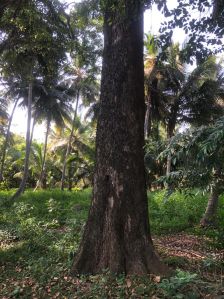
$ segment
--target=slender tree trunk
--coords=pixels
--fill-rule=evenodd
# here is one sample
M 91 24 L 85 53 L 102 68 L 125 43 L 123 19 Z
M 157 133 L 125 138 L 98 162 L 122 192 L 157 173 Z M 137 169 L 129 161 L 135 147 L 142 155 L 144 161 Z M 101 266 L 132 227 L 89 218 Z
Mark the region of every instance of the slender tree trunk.
M 219 197 L 220 193 L 221 194 L 222 187 L 223 182 L 221 178 L 222 176 L 222 169 L 219 165 L 215 170 L 213 176 L 214 174 L 214 181 L 213 185 L 206 209 L 205 213 L 200 222 L 200 225 L 204 227 L 209 226 L 215 225 L 216 216 L 217 212 Z
M 3 149 L 1 161 L 0 174 L 0 182 L 3 181 L 3 177 L 4 167 L 5 162 L 6 152 L 8 145 L 10 134 L 11 125 L 15 110 L 17 106 L 19 99 L 17 99 L 14 104 L 11 114 L 11 117 L 10 115 L 8 126 L 6 134 L 5 141 Z
M 213 189 L 210 195 L 206 209 L 205 213 L 203 217 L 200 222 L 200 225 L 204 227 L 209 226 L 211 226 L 215 224 L 216 212 L 217 212 L 219 197 L 219 193 L 217 189 Z
M 41 168 L 41 170 L 38 182 L 37 183 L 34 191 L 39 187 L 44 189 L 44 185 L 43 182 L 45 174 L 46 168 L 45 170 L 46 166 L 46 157 L 47 149 L 48 139 L 50 127 L 51 120 L 50 117 L 48 117 L 47 122 L 45 138 L 44 149 L 43 154 L 43 158 Z
M 146 112 L 145 116 L 144 133 L 145 139 L 147 139 L 151 133 L 152 129 L 152 105 L 153 89 L 157 89 L 157 87 L 158 79 L 156 78 L 152 80 L 151 76 L 155 69 L 157 63 L 155 58 L 153 58 L 152 61 L 152 65 L 150 69 L 147 74 L 148 78 L 146 83 L 147 91 L 147 95 Z
M 31 118 L 32 106 L 32 91 L 33 85 L 32 87 L 32 82 L 29 83 L 28 100 L 28 105 L 27 112 L 28 110 L 27 123 L 26 142 L 26 150 L 24 168 L 24 172 L 22 180 L 18 189 L 11 199 L 14 200 L 15 200 L 24 192 L 28 176 L 29 164 L 29 160 L 31 144 L 30 132 L 31 122 L 32 116 Z
M 149 136 L 151 132 L 151 97 L 149 93 L 147 96 L 146 112 L 145 117 L 144 132 L 145 138 L 146 140 Z
M 61 188 L 62 192 L 64 190 L 65 180 L 65 175 L 66 169 L 67 159 L 71 151 L 71 144 L 74 131 L 75 127 L 75 123 L 77 115 L 78 106 L 79 100 L 79 90 L 77 94 L 76 105 L 73 119 L 71 132 L 69 138 L 69 140 L 67 146 L 66 153 L 64 159 L 62 172 L 61 183 Z
M 177 114 L 179 107 L 179 100 L 177 99 L 173 106 L 171 110 L 171 114 L 169 120 L 168 119 L 167 132 L 167 140 L 170 141 L 170 140 L 174 135 L 175 128 L 176 126 L 177 118 Z M 167 158 L 166 175 L 169 175 L 171 171 L 171 166 L 172 158 L 170 153 Z
M 73 170 L 72 172 L 73 168 L 72 163 L 73 162 L 69 163 L 68 170 L 68 191 L 72 191 L 72 188 L 73 182 L 72 174 Z
M 112 273 L 140 274 L 165 272 L 165 268 L 155 253 L 150 235 L 144 161 L 144 119 L 145 113 L 144 90 L 143 43 L 143 12 L 142 1 L 123 0 L 118 2 L 114 1 L 107 1 L 105 14 L 104 35 L 104 47 L 101 92 L 101 107 L 98 120 L 96 143 L 96 159 L 93 197 L 89 215 L 80 247 L 75 257 L 72 269 L 73 273 L 98 273 L 108 268 Z
M 31 133 L 30 138 L 30 147 L 32 145 L 34 130 L 36 122 L 36 118 L 34 117 L 32 125 Z

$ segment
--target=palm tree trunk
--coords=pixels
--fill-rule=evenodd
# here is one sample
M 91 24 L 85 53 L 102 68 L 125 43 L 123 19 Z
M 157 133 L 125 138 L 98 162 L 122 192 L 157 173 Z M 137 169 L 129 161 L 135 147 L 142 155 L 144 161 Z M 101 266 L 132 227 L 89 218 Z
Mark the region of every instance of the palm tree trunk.
M 17 106 L 19 99 L 17 99 L 14 104 L 9 121 L 6 135 L 5 140 L 4 146 L 3 149 L 1 162 L 0 173 L 0 182 L 3 181 L 3 176 L 4 166 L 5 162 L 6 152 L 8 145 L 9 140 L 10 132 L 11 125 L 15 110 Z
M 44 188 L 43 183 L 44 176 L 46 169 L 45 170 L 46 164 L 46 156 L 48 140 L 49 133 L 51 120 L 50 121 L 50 117 L 48 117 L 47 122 L 46 131 L 44 147 L 43 158 L 41 168 L 41 170 L 38 182 L 37 181 L 36 187 L 34 191 L 39 187 L 42 188 Z
M 72 172 L 73 166 L 72 168 L 72 163 L 73 162 L 69 163 L 68 170 L 68 191 L 72 191 L 73 180 L 72 176 L 73 170 Z
M 151 98 L 149 93 L 147 97 L 146 111 L 145 118 L 144 131 L 145 139 L 147 139 L 148 138 L 150 133 L 151 133 Z
M 77 115 L 78 106 L 79 100 L 79 90 L 77 94 L 76 105 L 73 119 L 71 132 L 69 138 L 69 140 L 67 146 L 66 153 L 64 159 L 62 172 L 61 183 L 61 188 L 62 192 L 64 190 L 65 180 L 65 175 L 66 169 L 67 159 L 70 153 L 71 149 L 71 143 L 75 127 L 75 122 Z
M 167 157 L 166 170 L 166 176 L 170 176 L 169 175 L 171 171 L 171 166 L 172 158 L 170 152 Z M 167 138 L 168 142 L 169 142 L 172 136 L 173 135 L 167 134 Z
M 211 226 L 215 224 L 217 208 L 218 208 L 219 195 L 221 194 L 222 186 L 222 178 L 221 180 L 222 173 L 222 169 L 219 165 L 217 168 L 216 166 L 213 176 L 214 176 L 214 180 L 212 190 L 208 202 L 205 213 L 200 222 L 200 225 L 204 227 L 209 226 Z
M 27 109 L 28 113 L 27 119 L 27 123 L 26 142 L 26 150 L 24 167 L 24 171 L 23 178 L 20 184 L 19 188 L 16 192 L 12 197 L 12 198 L 10 199 L 15 200 L 24 192 L 26 183 L 28 176 L 29 164 L 29 160 L 31 144 L 30 131 L 31 123 L 32 115 L 31 117 L 32 107 L 32 92 L 33 86 L 32 82 L 29 83 L 28 96 L 28 105 Z
M 177 119 L 177 114 L 179 107 L 179 100 L 178 98 L 171 109 L 171 114 L 168 121 L 167 128 L 167 139 L 169 142 L 172 137 L 173 137 L 176 125 Z M 166 175 L 169 175 L 171 171 L 171 164 L 172 160 L 171 155 L 170 153 L 167 158 L 166 173 Z
M 34 129 L 36 122 L 36 118 L 34 117 L 31 131 L 30 140 L 30 147 L 32 145 L 34 130 Z

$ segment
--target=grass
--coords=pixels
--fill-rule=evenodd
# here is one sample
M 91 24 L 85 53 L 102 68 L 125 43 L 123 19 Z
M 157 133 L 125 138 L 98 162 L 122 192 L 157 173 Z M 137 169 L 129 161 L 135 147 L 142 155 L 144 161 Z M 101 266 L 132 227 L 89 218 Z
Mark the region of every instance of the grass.
M 167 257 L 167 263 L 172 266 L 183 268 L 168 280 L 161 280 L 152 276 L 127 278 L 122 275 L 116 277 L 105 271 L 104 275 L 74 278 L 70 276 L 69 270 L 71 266 L 73 256 L 78 247 L 88 213 L 91 194 L 90 190 L 70 192 L 62 192 L 58 190 L 49 191 L 26 192 L 19 200 L 12 204 L 9 200 L 10 192 L 0 191 L 0 265 L 1 269 L 0 286 L 2 290 L 2 298 L 131 298 L 149 298 L 154 295 L 158 298 L 199 298 L 203 288 L 207 294 L 215 290 L 214 282 L 205 285 L 200 273 L 196 274 L 188 272 L 185 261 L 181 258 Z M 164 203 L 164 191 L 151 193 L 149 197 L 149 206 L 152 234 L 157 235 L 166 235 L 170 233 L 177 233 L 184 230 L 196 234 L 205 234 L 197 226 L 206 206 L 207 197 L 200 195 L 185 198 L 184 194 L 175 193 Z M 213 238 L 213 245 L 223 249 L 223 240 L 222 229 L 207 230 L 206 234 Z M 220 227 L 224 227 L 224 219 L 223 215 L 224 197 L 222 197 L 219 212 Z

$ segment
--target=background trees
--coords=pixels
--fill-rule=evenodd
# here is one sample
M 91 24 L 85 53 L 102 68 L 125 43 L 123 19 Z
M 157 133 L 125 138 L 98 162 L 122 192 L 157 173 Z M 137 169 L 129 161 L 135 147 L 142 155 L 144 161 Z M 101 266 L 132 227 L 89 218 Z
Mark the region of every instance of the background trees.
M 1 78 L 0 125 L 1 184 L 0 189 L 0 241 L 3 278 L 2 282 L 3 296 L 20 297 L 96 297 L 177 298 L 217 297 L 223 293 L 222 277 L 223 269 L 223 203 L 223 62 L 211 48 L 206 49 L 204 32 L 200 37 L 193 31 L 187 45 L 180 45 L 162 38 L 166 42 L 165 47 L 161 47 L 161 37 L 155 37 L 148 34 L 145 41 L 145 79 L 143 69 L 143 11 L 152 1 L 140 1 L 86 0 L 76 3 L 42 0 L 4 1 L 0 2 L 0 74 Z M 197 20 L 190 20 L 190 13 L 198 7 L 209 31 L 213 28 L 215 36 L 221 32 L 222 8 L 220 1 L 192 0 L 179 0 L 176 10 L 168 11 L 169 1 L 155 1 L 165 14 L 174 18 L 175 24 L 166 19 L 168 27 L 183 25 L 186 31 L 192 28 L 203 28 Z M 9 132 L 14 111 L 22 105 L 29 112 L 27 138 Z M 197 274 L 179 271 L 173 279 L 164 279 L 151 273 L 163 273 L 167 270 L 155 254 L 154 245 L 165 259 L 166 263 Z M 19 185 L 17 196 L 26 187 L 30 189 L 15 202 L 8 199 Z M 71 266 L 74 273 L 102 273 L 101 275 L 75 278 L 71 275 Z M 125 274 L 149 274 L 150 276 L 132 277 Z M 49 189 L 33 192 L 33 188 L 39 187 Z M 220 281 L 221 292 L 217 286 L 214 280 Z M 106 49 L 102 50 L 102 35 Z M 38 130 L 43 139 L 36 138 Z M 208 9 L 205 20 L 202 12 Z M 103 52 L 102 79 L 100 76 Z M 205 230 L 201 227 L 214 225 Z M 150 216 L 150 232 L 148 211 Z
M 172 182 L 172 184 L 178 188 L 194 188 L 198 187 L 210 192 L 210 196 L 205 213 L 201 221 L 201 225 L 204 226 L 214 225 L 218 206 L 219 195 L 223 192 L 223 118 L 222 118 L 212 125 L 201 127 L 193 130 L 189 130 L 182 134 L 178 134 L 172 138 L 170 143 L 162 155 L 167 155 L 168 153 L 172 155 L 172 160 L 175 161 L 176 171 L 170 174 L 170 176 L 163 178 Z

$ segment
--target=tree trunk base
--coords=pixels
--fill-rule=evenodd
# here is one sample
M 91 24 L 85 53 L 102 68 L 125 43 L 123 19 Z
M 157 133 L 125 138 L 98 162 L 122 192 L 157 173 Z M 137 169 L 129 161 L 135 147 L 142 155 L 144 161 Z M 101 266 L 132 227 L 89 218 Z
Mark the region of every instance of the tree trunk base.
M 161 262 L 154 248 L 150 235 L 148 234 L 149 228 L 147 221 L 148 217 L 144 217 L 144 213 L 140 207 L 139 215 L 135 214 L 137 208 L 130 208 L 130 204 L 125 208 L 127 215 L 122 210 L 118 211 L 115 206 L 111 211 L 111 206 L 105 205 L 103 208 L 101 203 L 98 207 L 91 206 L 88 220 L 85 229 L 82 241 L 79 250 L 74 259 L 73 265 L 71 270 L 74 275 L 81 274 L 94 274 L 103 273 L 106 269 L 115 274 L 123 273 L 127 275 L 135 275 L 156 274 L 165 275 L 169 273 L 168 267 Z M 102 210 L 106 211 L 101 214 Z
M 217 226 L 217 224 L 216 219 L 212 218 L 214 219 L 208 219 L 204 217 L 203 217 L 200 222 L 200 225 L 202 228 L 206 228 L 213 227 L 213 228 Z
M 110 260 L 109 265 L 106 257 L 101 256 L 99 261 L 93 259 L 90 265 L 89 261 L 91 257 L 86 255 L 87 253 L 82 252 L 77 254 L 75 257 L 74 263 L 72 267 L 71 273 L 74 275 L 87 274 L 93 274 L 91 275 L 97 274 L 104 273 L 105 270 L 109 270 L 112 273 L 118 274 L 133 275 L 142 275 L 153 274 L 160 275 L 164 276 L 169 274 L 170 272 L 169 268 L 164 264 L 159 259 L 155 253 L 151 253 L 151 249 L 144 253 L 139 258 L 135 259 L 135 257 L 125 256 L 120 255 L 122 254 L 117 254 L 114 258 Z

